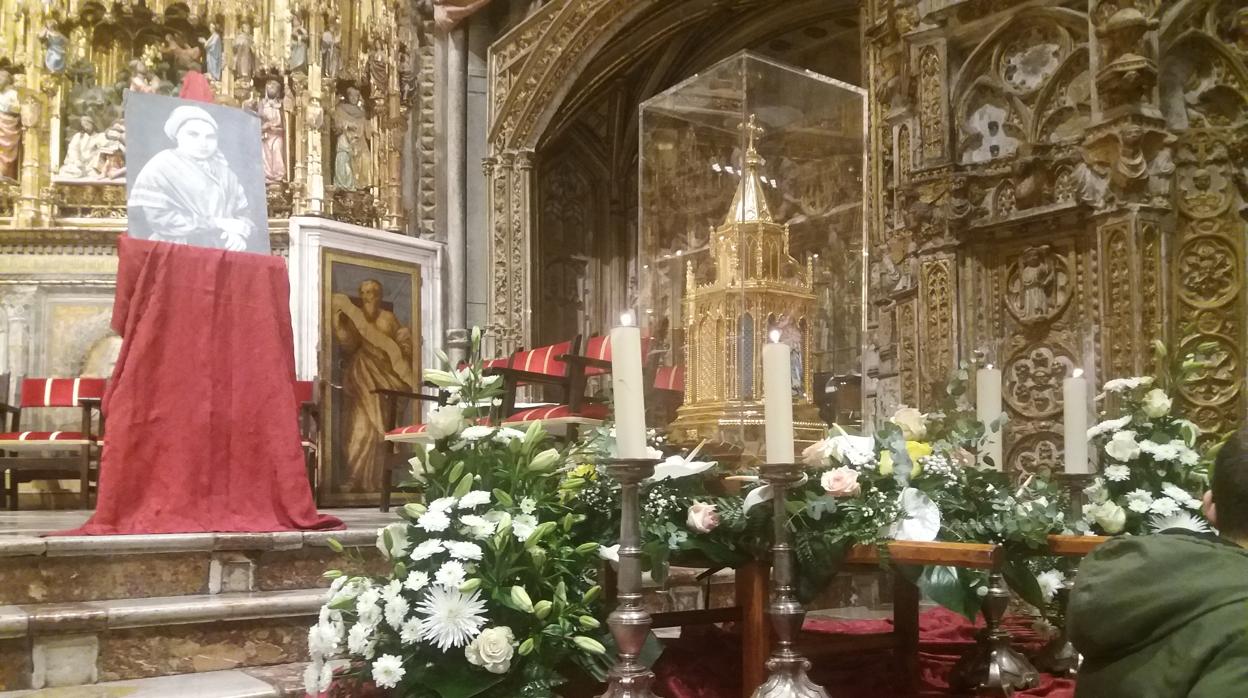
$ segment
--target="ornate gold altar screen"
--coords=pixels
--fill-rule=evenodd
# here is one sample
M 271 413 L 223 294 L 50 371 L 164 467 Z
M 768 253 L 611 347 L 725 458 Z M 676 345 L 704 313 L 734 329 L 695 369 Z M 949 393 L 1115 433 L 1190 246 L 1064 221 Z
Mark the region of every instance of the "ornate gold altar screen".
M 865 113 L 860 89 L 743 52 L 643 103 L 640 133 L 640 268 L 643 316 L 656 348 L 652 361 L 684 371 L 684 400 L 671 427 L 671 438 L 679 442 L 716 441 L 755 454 L 762 439 L 761 348 L 774 335 L 792 348 L 794 413 L 799 442 L 820 438 L 829 422 L 851 423 L 861 419 L 864 218 L 862 214 Z
M 0 222 L 19 228 L 120 227 L 124 215 L 124 124 L 119 120 L 125 91 L 177 94 L 191 72 L 202 74 L 221 102 L 253 110 L 261 117 L 270 214 L 274 219 L 300 213 L 327 214 L 344 221 L 396 230 L 403 226 L 401 155 L 409 127 L 432 138 L 432 98 L 419 87 L 432 88 L 432 53 L 427 18 L 417 16 L 407 0 L 194 0 L 188 1 L 0 0 Z M 432 186 L 417 195 L 432 213 Z

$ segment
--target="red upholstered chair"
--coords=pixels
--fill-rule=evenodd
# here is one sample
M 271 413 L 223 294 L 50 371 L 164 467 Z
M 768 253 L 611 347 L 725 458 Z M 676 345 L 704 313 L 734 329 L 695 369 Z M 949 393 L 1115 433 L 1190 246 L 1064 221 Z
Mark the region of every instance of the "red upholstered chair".
M 680 366 L 657 366 L 654 370 L 654 381 L 647 397 L 647 420 L 650 426 L 661 427 L 668 425 L 675 419 L 676 413 L 684 398 L 684 368 Z
M 436 394 L 380 389 L 373 390 L 383 405 L 382 415 L 389 415 L 390 422 L 385 426 L 384 444 L 378 457 L 382 459 L 381 512 L 389 511 L 393 492 L 407 490 L 395 483 L 395 473 L 407 473 L 407 459 L 402 448 L 404 444 L 428 444 L 430 440 L 424 423 L 419 422 L 399 427 L 399 421 L 404 407 L 426 402 L 441 406 L 447 403 L 449 394 L 426 382 L 425 387 L 437 390 Z
M 303 449 L 308 480 L 314 501 L 317 497 L 317 482 L 319 466 L 319 437 L 321 426 L 321 415 L 319 382 L 315 379 L 307 381 L 295 381 L 294 388 L 297 409 L 301 443 Z
M 103 443 L 103 414 L 96 429 L 92 415 L 99 412 L 106 381 L 102 378 L 27 378 L 21 381 L 16 407 L 0 402 L 0 478 L 6 471 L 9 475 L 8 508 L 16 511 L 18 487 L 21 482 L 77 477 L 80 482 L 81 507 L 89 508 L 92 480 L 98 481 L 99 456 Z M 34 410 L 50 408 L 80 408 L 81 422 L 79 431 L 22 431 L 21 418 Z

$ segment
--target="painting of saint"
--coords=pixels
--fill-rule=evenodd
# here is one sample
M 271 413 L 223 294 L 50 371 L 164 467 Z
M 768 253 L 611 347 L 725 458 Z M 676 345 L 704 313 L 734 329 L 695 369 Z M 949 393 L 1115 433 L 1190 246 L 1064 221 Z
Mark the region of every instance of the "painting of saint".
M 238 251 L 269 253 L 267 209 L 258 117 L 242 110 L 200 102 L 129 92 L 125 104 L 126 134 L 128 234 L 144 239 Z
M 375 391 L 380 389 L 410 392 L 418 388 L 420 344 L 418 335 L 420 274 L 418 266 L 327 250 L 322 269 L 323 280 L 322 345 L 328 347 L 322 372 L 329 385 L 326 420 L 329 442 L 324 449 L 321 501 L 338 504 L 359 504 L 374 500 L 381 487 L 383 435 L 395 422 L 416 419 L 410 412 L 396 416 L 389 400 L 383 400 Z

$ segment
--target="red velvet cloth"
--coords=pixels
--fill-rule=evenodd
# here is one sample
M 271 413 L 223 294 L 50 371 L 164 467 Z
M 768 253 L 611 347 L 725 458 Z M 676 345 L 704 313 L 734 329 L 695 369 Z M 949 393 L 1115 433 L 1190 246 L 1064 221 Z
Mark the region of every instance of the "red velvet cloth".
M 287 271 L 281 258 L 138 240 L 125 236 L 119 238 L 119 266 L 112 326 L 124 339 L 103 403 L 107 421 L 96 512 L 82 528 L 59 535 L 86 535 L 209 532 L 254 532 L 342 528 L 341 520 L 317 513 L 304 467 L 293 388 L 294 366 Z
M 190 70 L 185 73 L 180 88 L 179 97 L 185 99 L 211 103 L 215 101 L 215 96 L 211 86 L 205 75 L 199 71 Z
M 664 698 L 737 698 L 742 695 L 740 680 L 740 644 L 736 637 L 713 626 L 686 627 L 682 638 L 667 647 L 654 668 L 656 675 L 655 692 Z M 957 695 L 948 688 L 948 676 L 960 655 L 973 644 L 976 627 L 959 615 L 943 609 L 932 609 L 920 615 L 920 697 L 931 698 Z M 901 684 L 891 651 L 843 654 L 816 664 L 810 672 L 811 678 L 837 698 L 878 698 L 901 695 Z M 892 631 L 892 621 L 837 621 L 810 619 L 805 624 L 806 633 L 874 634 Z M 1074 681 L 1042 675 L 1040 687 L 1014 695 L 1032 698 L 1073 698 Z M 1029 651 L 1037 649 L 1043 642 L 1022 622 L 1006 620 L 1017 646 Z

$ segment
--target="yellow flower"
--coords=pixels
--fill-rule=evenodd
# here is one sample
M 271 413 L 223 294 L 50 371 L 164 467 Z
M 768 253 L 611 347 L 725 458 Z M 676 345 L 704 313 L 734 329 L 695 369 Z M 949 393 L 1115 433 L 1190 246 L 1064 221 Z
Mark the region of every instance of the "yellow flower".
M 933 453 L 933 449 L 930 444 L 917 441 L 906 441 L 906 449 L 912 463 L 912 469 L 910 474 L 910 478 L 916 478 L 921 474 L 922 470 L 919 460 Z
M 881 476 L 891 476 L 894 470 L 894 464 L 891 451 L 886 449 L 880 455 L 878 466 L 878 471 Z

